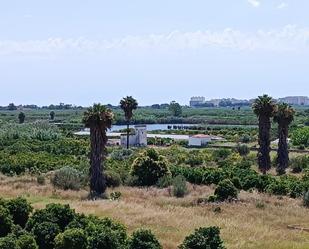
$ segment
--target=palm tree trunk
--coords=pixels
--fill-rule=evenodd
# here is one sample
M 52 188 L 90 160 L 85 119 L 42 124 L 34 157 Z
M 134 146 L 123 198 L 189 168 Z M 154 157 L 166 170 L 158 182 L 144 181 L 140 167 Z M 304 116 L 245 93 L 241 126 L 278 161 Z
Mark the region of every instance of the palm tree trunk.
M 129 138 L 130 132 L 129 128 L 130 122 L 131 121 L 127 120 L 127 149 L 129 149 Z
M 90 161 L 91 165 L 90 172 L 90 194 L 91 198 L 94 198 L 99 197 L 105 192 L 106 188 L 106 184 L 105 179 L 103 174 L 103 170 L 102 163 L 104 158 L 105 146 L 104 140 L 102 132 L 99 127 L 91 127 L 90 129 L 91 141 L 91 152 Z
M 259 141 L 258 162 L 260 171 L 264 174 L 271 168 L 270 151 L 270 129 L 271 127 L 270 118 L 266 116 L 260 116 L 259 121 Z
M 283 124 L 279 124 L 278 131 L 279 129 L 279 138 L 277 154 L 277 173 L 280 175 L 284 174 L 286 169 L 288 166 L 289 158 L 288 145 L 287 141 L 288 135 L 288 128 L 287 126 Z

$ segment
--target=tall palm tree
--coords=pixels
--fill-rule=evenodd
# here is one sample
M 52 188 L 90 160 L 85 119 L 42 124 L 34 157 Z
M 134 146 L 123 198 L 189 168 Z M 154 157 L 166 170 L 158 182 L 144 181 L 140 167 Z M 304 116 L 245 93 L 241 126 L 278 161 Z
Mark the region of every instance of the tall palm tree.
M 279 175 L 284 174 L 289 162 L 289 156 L 287 138 L 288 140 L 288 132 L 289 126 L 294 119 L 295 110 L 289 105 L 285 103 L 280 103 L 279 105 L 278 103 L 278 108 L 274 116 L 274 121 L 279 124 L 278 125 L 278 132 L 279 140 L 277 154 L 277 172 Z
M 95 104 L 89 108 L 84 114 L 83 120 L 85 127 L 90 128 L 90 137 L 91 143 L 90 162 L 91 165 L 90 170 L 90 194 L 91 198 L 99 197 L 105 192 L 106 188 L 106 181 L 103 172 L 104 168 L 103 163 L 106 153 L 106 149 L 107 137 L 106 133 L 107 129 L 111 128 L 113 119 L 113 114 L 111 110 L 100 104 Z
M 263 95 L 258 97 L 254 102 L 252 107 L 255 114 L 257 115 L 259 123 L 259 141 L 258 162 L 259 168 L 264 175 L 269 170 L 271 166 L 270 153 L 270 138 L 271 118 L 275 114 L 276 106 L 275 102 L 271 97 L 267 95 Z
M 130 129 L 129 131 L 130 122 L 133 116 L 133 110 L 136 110 L 138 106 L 138 104 L 136 100 L 132 96 L 128 96 L 124 98 L 120 101 L 120 106 L 122 110 L 123 110 L 125 114 L 125 118 L 127 123 L 127 150 L 129 147 L 129 137 Z

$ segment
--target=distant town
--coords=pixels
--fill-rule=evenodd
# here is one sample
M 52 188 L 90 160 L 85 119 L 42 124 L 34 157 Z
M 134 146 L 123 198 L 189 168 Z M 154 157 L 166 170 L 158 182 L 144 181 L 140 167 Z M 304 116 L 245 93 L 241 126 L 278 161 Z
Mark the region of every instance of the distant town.
M 199 96 L 195 96 L 197 97 L 191 97 L 190 101 L 189 103 L 190 107 L 222 107 L 249 106 L 253 103 L 254 99 L 241 99 L 230 98 L 216 99 L 206 100 L 205 97 Z M 277 99 L 278 102 L 284 102 L 291 105 L 308 106 L 309 106 L 309 97 L 305 96 L 288 96 L 281 98 Z

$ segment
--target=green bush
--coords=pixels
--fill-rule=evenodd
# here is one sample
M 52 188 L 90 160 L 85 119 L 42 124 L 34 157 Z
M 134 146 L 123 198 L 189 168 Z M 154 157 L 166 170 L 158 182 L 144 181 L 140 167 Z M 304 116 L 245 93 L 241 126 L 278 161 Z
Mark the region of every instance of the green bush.
M 4 237 L 10 233 L 12 229 L 13 223 L 12 217 L 9 211 L 6 207 L 0 205 L 0 237 Z
M 228 200 L 233 198 L 237 198 L 238 194 L 238 191 L 231 181 L 227 179 L 221 181 L 218 185 L 215 190 L 215 195 L 219 201 L 223 201 Z
M 55 239 L 55 249 L 86 249 L 87 247 L 87 236 L 83 230 L 81 229 L 68 229 L 63 233 L 59 234 Z
M 309 191 L 308 191 L 304 193 L 303 198 L 303 203 L 305 207 L 309 208 Z
M 16 240 L 17 239 L 12 236 L 5 236 L 7 237 L 0 238 L 0 249 L 20 249 L 17 246 Z
M 241 156 L 245 156 L 249 154 L 250 153 L 250 149 L 247 145 L 243 144 L 238 144 L 236 148 L 236 150 Z
M 173 180 L 172 190 L 173 196 L 178 197 L 176 198 L 184 197 L 187 193 L 188 192 L 186 180 L 182 175 L 177 175 Z
M 162 247 L 159 242 L 150 230 L 138 229 L 140 230 L 135 231 L 129 241 L 128 245 L 128 249 L 162 249 Z
M 36 241 L 40 249 L 54 249 L 55 244 L 54 240 L 56 237 L 61 231 L 61 230 L 57 224 L 49 222 L 41 222 L 43 223 L 36 224 L 32 230 L 32 232 L 34 235 Z
M 43 175 L 39 175 L 38 177 L 37 175 L 37 183 L 40 185 L 45 185 L 45 177 Z
M 119 174 L 113 171 L 109 170 L 108 170 L 103 173 L 105 173 L 106 183 L 107 187 L 112 187 L 112 188 L 120 186 L 122 183 L 122 182 L 121 178 Z
M 67 166 L 57 170 L 51 180 L 52 184 L 56 187 L 65 190 L 78 190 L 85 185 L 86 181 L 86 176 L 82 173 L 75 169 Z
M 33 236 L 29 234 L 24 234 L 19 237 L 17 241 L 17 245 L 18 249 L 38 249 L 38 246 Z
M 304 169 L 309 168 L 309 156 L 305 156 L 307 155 L 303 156 L 299 156 L 291 159 L 290 162 L 290 166 L 291 168 L 293 173 L 299 173 L 303 171 Z
M 302 145 L 306 147 L 307 146 L 309 146 L 309 127 L 304 127 L 302 128 L 296 129 L 292 134 L 291 136 L 293 145 L 299 146 Z
M 74 210 L 70 209 L 69 205 L 53 204 L 48 204 L 45 209 L 37 210 L 35 211 L 28 221 L 26 225 L 26 229 L 30 232 L 33 228 L 33 227 L 44 222 L 51 222 L 57 224 L 63 232 L 67 225 L 75 219 L 76 215 Z
M 12 216 L 14 224 L 20 225 L 21 227 L 25 227 L 26 224 L 28 220 L 29 216 L 33 209 L 31 205 L 28 203 L 26 199 L 22 198 L 19 197 L 19 198 L 9 200 L 6 205 L 9 211 Z
M 266 192 L 267 192 L 271 194 L 278 195 L 287 195 L 289 193 L 289 189 L 285 182 L 281 180 L 276 180 L 278 181 L 274 181 L 267 187 Z
M 183 244 L 179 246 L 179 249 L 223 249 L 225 248 L 223 244 L 223 242 L 220 237 L 220 229 L 217 227 L 204 227 L 206 228 L 201 228 L 197 229 L 194 233 L 185 238 Z
M 131 149 L 123 149 L 119 150 L 114 150 L 110 155 L 110 157 L 114 160 L 116 160 L 121 161 L 126 160 L 130 158 L 132 156 L 133 152 Z
M 172 179 L 171 175 L 166 175 L 160 178 L 159 179 L 156 185 L 157 185 L 158 188 L 165 188 L 171 186 L 173 183 L 173 177 Z
M 166 159 L 162 156 L 160 156 L 156 150 L 152 149 L 147 149 L 138 156 L 134 161 L 132 165 L 131 171 L 131 175 L 136 176 L 137 178 L 137 184 L 141 186 L 148 186 L 155 185 L 158 181 L 158 179 L 166 175 L 170 174 Z
M 115 233 L 109 228 L 104 228 L 106 229 L 97 230 L 93 233 L 89 239 L 89 245 L 88 249 L 97 249 L 101 248 L 108 249 L 121 249 L 123 248 L 123 244 L 119 240 L 116 233 Z

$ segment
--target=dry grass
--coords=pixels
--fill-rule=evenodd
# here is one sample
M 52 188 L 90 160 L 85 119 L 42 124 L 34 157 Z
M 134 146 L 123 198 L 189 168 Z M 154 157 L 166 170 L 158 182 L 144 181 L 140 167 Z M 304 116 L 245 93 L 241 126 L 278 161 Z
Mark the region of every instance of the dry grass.
M 205 186 L 190 186 L 190 194 L 183 199 L 171 198 L 168 189 L 161 190 L 153 188 L 145 189 L 122 187 L 112 190 L 121 192 L 122 196 L 120 201 L 103 200 L 94 202 L 86 200 L 87 191 L 65 191 L 55 190 L 48 184 L 43 186 L 37 185 L 36 180 L 28 177 L 10 178 L 0 176 L 0 189 L 2 197 L 26 196 L 36 208 L 43 208 L 47 203 L 54 202 L 68 203 L 79 212 L 111 217 L 125 224 L 130 232 L 139 227 L 143 227 L 152 229 L 166 249 L 177 248 L 184 238 L 196 228 L 203 226 L 218 226 L 222 228 L 221 232 L 227 248 L 232 249 L 240 248 L 273 249 L 309 249 L 309 233 L 296 230 L 290 230 L 286 227 L 291 224 L 298 224 L 305 227 L 309 227 L 309 210 L 301 206 L 301 200 L 272 197 L 263 194 L 240 192 L 240 202 L 232 203 L 224 203 L 219 205 L 223 212 L 215 214 L 214 209 L 219 204 L 196 205 L 198 197 L 206 197 L 213 193 L 213 188 Z

